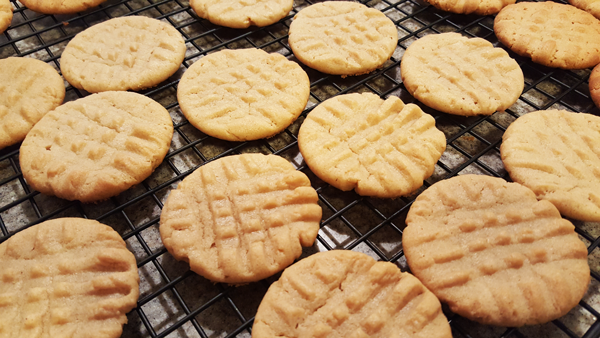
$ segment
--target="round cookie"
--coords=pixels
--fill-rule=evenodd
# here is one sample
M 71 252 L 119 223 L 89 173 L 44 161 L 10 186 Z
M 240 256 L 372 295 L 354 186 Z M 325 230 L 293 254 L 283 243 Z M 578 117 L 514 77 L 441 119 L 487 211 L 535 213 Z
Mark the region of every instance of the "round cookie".
M 12 6 L 9 0 L 0 0 L 0 33 L 4 32 L 10 25 L 12 20 L 13 15 L 13 11 Z
M 90 8 L 95 7 L 107 0 L 23 0 L 22 2 L 28 9 L 45 14 L 71 14 L 84 11 Z
M 270 25 L 277 22 L 287 16 L 293 6 L 293 0 L 253 0 L 249 1 L 243 0 L 191 0 L 190 5 L 200 18 L 208 19 L 212 23 L 218 25 L 233 28 L 247 28 L 250 26 L 256 26 L 261 27 Z
M 524 75 L 516 61 L 509 57 L 508 53 L 500 48 L 495 48 L 489 41 L 479 38 L 468 38 L 456 33 L 443 33 L 425 36 L 412 43 L 407 49 L 401 61 L 401 71 L 403 83 L 408 91 L 421 102 L 430 107 L 446 113 L 465 116 L 480 115 L 490 115 L 497 111 L 503 111 L 515 103 L 521 94 L 524 87 Z
M 569 3 L 574 6 L 587 12 L 591 14 L 598 19 L 600 19 L 600 0 L 569 0 Z
M 596 65 L 590 74 L 589 79 L 589 89 L 591 98 L 597 107 L 600 107 L 600 66 Z
M 399 98 L 392 96 L 384 101 L 373 93 L 340 95 L 326 100 L 310 112 L 300 128 L 298 139 L 298 144 L 305 161 L 315 175 L 336 188 L 346 191 L 354 189 L 359 195 L 391 198 L 406 195 L 421 187 L 424 180 L 432 174 L 436 163 L 445 149 L 446 141 L 444 134 L 435 127 L 435 120 L 414 104 L 405 105 Z
M 69 200 L 78 200 L 85 203 L 104 200 L 116 195 L 147 178 L 162 161 L 169 148 L 173 132 L 173 126 L 169 113 L 162 105 L 140 94 L 128 92 L 104 92 L 69 102 L 48 113 L 34 126 L 21 145 L 19 159 L 24 178 L 31 187 L 39 192 Z
M 504 7 L 496 17 L 494 21 L 494 31 L 500 42 L 519 55 L 529 57 L 536 63 L 550 67 L 566 69 L 582 69 L 592 67 L 600 62 L 600 21 L 588 13 L 569 5 L 549 1 L 545 2 L 522 2 Z
M 579 302 L 587 290 L 590 278 L 586 247 L 574 231 L 574 227 L 568 220 L 562 219 L 557 209 L 547 201 L 537 201 L 534 193 L 522 185 L 487 176 L 465 175 L 437 182 L 417 197 L 408 213 L 402 239 L 404 252 L 410 268 L 417 278 L 443 302 L 447 303 L 452 311 L 466 318 L 485 324 L 512 327 L 545 323 L 564 315 Z
M 189 262 L 191 270 L 212 281 L 233 284 L 241 284 L 259 280 L 270 276 L 290 265 L 302 252 L 302 246 L 312 246 L 316 238 L 322 213 L 317 194 L 306 175 L 298 171 L 285 159 L 276 155 L 244 154 L 224 157 L 204 165 L 185 178 L 169 196 L 162 210 L 160 224 L 160 234 L 165 247 L 176 259 Z
M 377 9 L 371 8 L 359 3 L 344 1 L 329 1 L 315 4 L 307 7 L 298 12 L 290 26 L 288 42 L 295 56 L 303 63 L 312 68 L 324 73 L 338 75 L 358 75 L 368 73 L 382 66 L 392 55 L 397 45 L 397 30 L 393 22 Z
M 389 262 L 377 262 L 372 258 L 362 253 L 342 250 L 317 253 L 301 260 L 285 270 L 278 281 L 271 285 L 260 304 L 253 325 L 252 334 L 254 338 L 299 337 L 368 337 L 452 338 L 450 326 L 442 311 L 438 299 L 416 278 L 408 273 L 402 273 L 397 266 Z
M 129 16 L 109 20 L 93 26 L 76 35 L 68 44 L 61 56 L 61 71 L 66 80 L 75 87 L 92 93 L 104 91 L 124 90 L 139 90 L 155 86 L 163 81 L 176 72 L 183 61 L 186 49 L 185 43 L 180 33 L 171 25 L 158 20 L 141 16 Z
M 115 230 L 96 221 L 80 218 L 58 218 L 35 225 L 14 235 L 0 245 L 0 331 L 5 337 L 92 337 L 117 338 L 121 336 L 123 326 L 127 321 L 126 313 L 135 307 L 139 294 L 139 277 L 134 255 L 126 249 L 126 244 Z
M 65 88 L 63 79 L 53 67 L 42 61 L 30 58 L 13 57 L 0 60 L 0 149 L 22 141 L 31 129 L 46 113 L 62 104 L 65 94 Z
M 462 0 L 458 1 L 452 0 L 426 0 L 428 3 L 441 10 L 454 13 L 461 14 L 489 15 L 498 13 L 502 8 L 510 4 L 514 4 L 517 0 Z
M 537 197 L 552 202 L 564 216 L 585 221 L 600 221 L 600 117 L 589 114 L 575 113 L 562 110 L 548 110 L 532 112 L 520 117 L 509 126 L 505 132 L 500 150 L 503 163 L 512 180 L 522 184 L 533 190 Z
M 242 49 L 240 50 L 225 50 L 205 56 L 191 66 L 184 74 L 178 86 L 177 95 L 181 110 L 191 124 L 206 134 L 223 140 L 236 141 L 254 140 L 273 136 L 288 127 L 301 114 L 307 103 L 310 93 L 310 84 L 308 76 L 297 63 L 288 60 L 278 53 L 269 54 L 259 49 Z

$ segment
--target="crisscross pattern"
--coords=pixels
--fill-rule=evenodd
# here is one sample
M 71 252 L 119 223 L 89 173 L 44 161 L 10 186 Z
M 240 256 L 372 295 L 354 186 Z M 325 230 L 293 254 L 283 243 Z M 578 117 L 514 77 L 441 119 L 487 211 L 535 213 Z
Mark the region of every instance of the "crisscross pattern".
M 407 273 L 402 273 L 394 264 L 387 262 L 377 262 L 365 254 L 349 251 L 330 251 L 315 254 L 304 259 L 285 270 L 280 279 L 272 284 L 262 301 L 257 313 L 253 328 L 254 338 L 275 337 L 368 337 L 419 337 L 451 338 L 450 328 L 436 297 L 429 291 L 413 276 Z
M 293 4 L 293 0 L 197 0 L 193 0 L 189 3 L 196 13 L 202 18 L 206 19 L 215 24 L 232 28 L 247 28 L 250 26 L 256 26 L 260 27 L 269 25 L 275 23 L 285 17 L 291 11 Z
M 43 193 L 70 200 L 79 200 L 83 202 L 99 201 L 118 194 L 148 177 L 161 162 L 168 151 L 173 132 L 173 125 L 169 114 L 164 107 L 151 99 L 139 94 L 128 92 L 104 92 L 67 103 L 48 113 L 29 133 L 21 146 L 20 163 L 25 179 L 35 189 Z
M 501 148 L 502 160 L 512 179 L 532 189 L 539 199 L 544 199 L 553 203 L 563 215 L 581 220 L 592 221 L 600 221 L 600 117 L 589 114 L 555 110 L 531 112 L 519 118 L 509 126 L 503 137 Z
M 291 164 L 277 155 L 244 154 L 222 158 L 201 167 L 181 182 L 176 190 L 172 191 L 161 213 L 160 233 L 165 247 L 178 259 L 188 261 L 193 271 L 213 281 L 237 284 L 259 280 L 272 275 L 291 264 L 302 252 L 302 246 L 311 246 L 316 238 L 322 213 L 317 194 L 304 174 L 295 170 Z
M 544 323 L 564 315 L 579 302 L 586 290 L 590 279 L 586 247 L 574 231 L 574 226 L 567 220 L 561 218 L 557 209 L 547 201 L 537 201 L 532 191 L 518 184 L 487 176 L 465 175 L 441 181 L 433 185 L 419 196 L 412 205 L 406 219 L 407 226 L 403 234 L 403 248 L 411 270 L 442 302 L 448 303 L 452 311 L 470 319 L 486 324 L 505 326 L 509 327 Z
M 9 338 L 26 337 L 81 337 L 94 335 L 99 337 L 114 338 L 121 336 L 123 324 L 127 322 L 126 313 L 135 307 L 139 292 L 138 286 L 139 280 L 135 258 L 117 232 L 97 221 L 75 218 L 62 218 L 41 223 L 15 235 L 0 245 L 0 319 L 0 336 Z
M 61 71 L 66 80 L 75 87 L 92 93 L 113 90 L 139 90 L 155 86 L 176 72 L 184 59 L 186 48 L 182 35 L 172 26 L 156 19 L 140 16 L 128 16 L 130 17 L 115 18 L 93 26 L 76 35 L 68 44 L 61 56 Z

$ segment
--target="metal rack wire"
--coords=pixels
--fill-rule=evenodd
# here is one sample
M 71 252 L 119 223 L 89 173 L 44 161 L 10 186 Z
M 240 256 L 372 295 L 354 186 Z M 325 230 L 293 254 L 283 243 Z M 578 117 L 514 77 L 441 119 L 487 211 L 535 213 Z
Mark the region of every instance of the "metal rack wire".
M 464 118 L 440 113 L 421 105 L 424 110 L 435 117 L 438 128 L 446 134 L 448 146 L 433 174 L 422 189 L 412 195 L 394 200 L 367 198 L 333 188 L 318 179 L 303 162 L 297 146 L 297 131 L 305 115 L 320 102 L 335 95 L 352 92 L 372 92 L 383 97 L 397 95 L 406 102 L 415 102 L 402 85 L 399 69 L 400 60 L 406 47 L 420 36 L 450 31 L 481 37 L 499 45 L 493 31 L 493 17 L 457 15 L 440 11 L 419 0 L 375 0 L 362 2 L 383 12 L 396 24 L 400 38 L 394 56 L 379 71 L 356 77 L 329 76 L 304 67 L 311 81 L 311 95 L 308 106 L 299 119 L 285 131 L 271 139 L 239 143 L 221 141 L 200 133 L 188 123 L 179 110 L 176 99 L 177 84 L 185 69 L 203 55 L 226 48 L 258 47 L 268 52 L 278 52 L 295 61 L 287 41 L 287 33 L 293 14 L 314 1 L 297 0 L 289 17 L 269 27 L 237 30 L 220 27 L 198 18 L 185 0 L 111 0 L 97 7 L 75 15 L 43 15 L 30 11 L 17 1 L 10 0 L 15 10 L 11 27 L 0 38 L 0 58 L 15 56 L 33 57 L 47 62 L 59 70 L 61 51 L 75 34 L 96 23 L 122 15 L 143 15 L 158 18 L 171 24 L 183 34 L 187 45 L 186 58 L 179 71 L 164 83 L 143 93 L 164 105 L 173 117 L 175 132 L 169 154 L 151 177 L 124 193 L 99 204 L 85 205 L 42 195 L 28 187 L 20 172 L 18 144 L 0 151 L 0 243 L 21 230 L 51 218 L 70 216 L 92 218 L 111 226 L 120 233 L 136 256 L 141 277 L 139 306 L 129 314 L 123 337 L 249 337 L 256 309 L 268 287 L 278 276 L 240 287 L 213 284 L 189 271 L 187 264 L 175 261 L 163 247 L 158 234 L 159 215 L 168 192 L 197 167 L 218 157 L 247 152 L 275 153 L 286 158 L 300 170 L 308 175 L 317 191 L 324 212 L 321 228 L 315 246 L 304 250 L 304 256 L 321 250 L 342 249 L 362 251 L 378 259 L 394 262 L 404 270 L 408 269 L 403 255 L 401 242 L 405 216 L 412 202 L 419 192 L 439 180 L 464 173 L 477 173 L 510 179 L 500 162 L 499 149 L 502 135 L 508 125 L 523 113 L 552 107 L 600 115 L 589 96 L 588 81 L 590 70 L 568 71 L 546 68 L 511 53 L 525 73 L 525 89 L 518 102 L 505 112 L 483 117 Z M 566 316 L 544 325 L 516 329 L 480 325 L 447 312 L 455 337 L 600 337 L 600 229 L 597 223 L 574 222 L 578 233 L 588 247 L 592 279 L 590 289 L 580 304 Z M 68 85 L 66 102 L 88 94 Z

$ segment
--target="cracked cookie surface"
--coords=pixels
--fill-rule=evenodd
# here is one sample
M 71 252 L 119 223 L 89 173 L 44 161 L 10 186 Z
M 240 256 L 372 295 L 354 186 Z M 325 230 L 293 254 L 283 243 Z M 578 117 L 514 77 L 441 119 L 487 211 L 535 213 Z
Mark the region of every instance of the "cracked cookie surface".
M 456 33 L 444 33 L 425 36 L 412 43 L 407 49 L 401 61 L 401 72 L 404 85 L 412 95 L 427 106 L 446 113 L 465 116 L 480 115 L 490 115 L 497 111 L 503 111 L 515 103 L 521 94 L 524 86 L 524 78 L 523 73 L 517 62 L 510 57 L 507 52 L 500 48 L 495 48 L 489 41 L 479 38 L 468 38 Z
M 549 201 L 538 201 L 532 191 L 517 183 L 509 183 L 500 178 L 478 175 L 463 175 L 437 182 L 419 195 L 412 205 L 408 213 L 402 239 L 403 249 L 411 270 L 423 283 L 430 290 L 455 313 L 483 324 L 513 327 L 545 323 L 564 315 L 576 306 L 586 292 L 590 278 L 590 271 L 587 260 L 587 248 L 575 232 L 573 224 L 561 217 L 557 209 Z
M 313 173 L 326 182 L 339 189 L 346 191 L 354 189 L 359 195 L 391 198 L 406 195 L 421 187 L 424 180 L 432 174 L 436 163 L 446 147 L 445 135 L 435 127 L 435 120 L 414 104 L 405 105 L 399 98 L 392 96 L 384 101 L 376 95 L 370 93 L 341 95 L 326 100 L 309 113 L 300 128 L 298 142 L 302 155 Z
M 573 6 L 549 1 L 545 2 L 522 2 L 504 7 L 496 17 L 494 21 L 494 31 L 500 42 L 519 55 L 531 58 L 533 62 L 549 67 L 567 69 L 582 69 L 592 67 L 600 62 L 600 21 L 590 14 Z
M 316 238 L 322 213 L 317 194 L 306 175 L 298 171 L 285 159 L 275 155 L 243 154 L 224 157 L 204 165 L 185 178 L 169 196 L 161 213 L 160 234 L 165 247 L 175 258 L 189 262 L 191 270 L 212 281 L 233 284 L 247 283 L 268 277 L 290 265 L 302 252 L 302 246 L 312 246 Z
M 366 254 L 343 250 L 333 250 L 314 254 L 301 260 L 285 270 L 278 281 L 271 285 L 260 304 L 254 322 L 252 333 L 254 338 L 297 337 L 375 337 L 448 338 L 452 336 L 449 324 L 441 309 L 438 299 L 422 285 L 420 281 L 409 273 L 404 273 L 395 265 L 389 262 L 377 262 Z
M 294 18 L 289 30 L 289 44 L 295 56 L 304 64 L 323 73 L 338 75 L 358 75 L 368 73 L 382 66 L 392 55 L 397 45 L 398 36 L 397 29 L 393 22 L 377 9 L 371 8 L 359 3 L 343 1 L 329 1 L 312 5 L 301 10 Z
M 520 183 L 533 190 L 538 199 L 544 199 L 553 203 L 564 216 L 585 221 L 600 221 L 600 117 L 589 114 L 569 112 L 562 110 L 547 110 L 528 113 L 520 117 L 509 126 L 505 132 L 500 150 L 503 163 L 512 180 Z
M 129 16 L 109 20 L 95 25 L 79 33 L 70 41 L 62 54 L 60 61 L 62 74 L 69 83 L 75 87 L 93 93 L 105 91 L 114 91 L 139 90 L 155 86 L 168 78 L 178 70 L 185 56 L 186 47 L 182 36 L 174 27 L 167 23 L 151 18 L 139 16 Z
M 461 14 L 489 15 L 498 13 L 502 8 L 510 4 L 514 4 L 517 0 L 441 0 L 425 0 L 435 7 L 442 10 L 454 13 Z
M 201 18 L 207 19 L 214 24 L 232 28 L 247 28 L 250 26 L 256 26 L 261 27 L 270 25 L 277 22 L 287 16 L 293 6 L 293 0 L 191 0 L 190 5 Z
M 134 255 L 127 250 L 125 243 L 118 233 L 109 227 L 96 221 L 80 218 L 59 218 L 37 224 L 14 235 L 0 245 L 0 331 L 3 337 L 91 337 L 116 338 L 121 336 L 123 324 L 127 322 L 126 313 L 135 307 L 139 294 L 139 277 Z
M 53 67 L 42 61 L 30 58 L 16 57 L 10 57 L 0 60 L 0 149 L 22 141 L 34 125 L 48 112 L 62 104 L 65 94 L 65 88 L 63 79 Z
M 22 143 L 20 150 L 20 163 L 24 178 L 31 187 L 45 194 L 52 195 L 65 199 L 86 202 L 100 201 L 116 195 L 147 178 L 162 161 L 168 150 L 173 133 L 173 126 L 169 113 L 162 105 L 140 94 L 128 92 L 104 92 L 66 103 L 45 115 L 33 128 Z
M 259 49 L 242 49 L 240 50 L 225 50 L 205 56 L 192 65 L 184 74 L 178 86 L 177 95 L 181 110 L 190 123 L 204 133 L 223 140 L 236 141 L 254 140 L 273 136 L 288 127 L 301 114 L 307 103 L 310 93 L 310 81 L 305 71 L 296 63 L 288 60 L 278 53 L 269 54 Z

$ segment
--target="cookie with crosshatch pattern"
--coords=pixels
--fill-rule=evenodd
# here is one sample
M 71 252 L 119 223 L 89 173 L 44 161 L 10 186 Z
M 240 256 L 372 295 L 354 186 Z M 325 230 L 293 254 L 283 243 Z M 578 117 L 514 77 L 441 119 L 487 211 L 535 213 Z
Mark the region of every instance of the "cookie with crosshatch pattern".
M 270 25 L 277 22 L 287 16 L 293 6 L 293 0 L 222 0 L 218 1 L 212 0 L 191 0 L 190 5 L 201 18 L 207 19 L 214 24 L 232 28 L 247 28 L 250 26 L 256 26 L 261 27 Z
M 416 98 L 427 106 L 446 113 L 465 116 L 482 115 L 490 115 L 497 111 L 504 111 L 517 101 L 524 87 L 524 77 L 520 66 L 501 48 L 495 48 L 489 41 L 479 38 L 468 38 L 457 33 L 429 34 L 417 40 L 408 47 L 401 61 L 402 80 L 407 90 Z
M 106 1 L 107 0 L 23 0 L 22 3 L 30 10 L 46 14 L 72 14 L 84 11 L 90 8 L 95 7 Z
M 514 327 L 544 323 L 564 315 L 578 303 L 586 292 L 590 278 L 586 247 L 574 231 L 574 225 L 561 217 L 557 209 L 549 201 L 538 201 L 532 191 L 517 183 L 509 183 L 500 178 L 474 175 L 464 175 L 437 182 L 418 196 L 409 210 L 402 240 L 405 256 L 412 272 L 443 302 L 448 303 L 452 311 L 469 319 L 485 324 Z
M 323 73 L 338 75 L 358 75 L 368 73 L 382 66 L 392 55 L 397 45 L 398 34 L 395 24 L 380 11 L 357 2 L 341 1 L 327 1 L 308 6 L 296 14 L 290 27 L 288 42 L 295 56 L 304 64 Z
M 59 218 L 35 225 L 14 235 L 0 245 L 0 319 L 0 335 L 4 337 L 90 337 L 117 338 L 122 334 L 122 326 L 127 322 L 126 313 L 135 307 L 139 294 L 139 277 L 134 255 L 129 251 L 120 235 L 111 228 L 96 221 L 80 218 Z
M 254 140 L 273 136 L 288 127 L 301 114 L 307 103 L 310 93 L 310 84 L 308 76 L 298 64 L 277 53 L 270 54 L 260 49 L 251 48 L 238 50 L 224 50 L 205 56 L 192 65 L 184 74 L 178 86 L 177 95 L 181 110 L 191 124 L 206 134 L 221 139 L 232 141 Z
M 533 62 L 549 67 L 568 69 L 582 69 L 592 67 L 600 62 L 600 21 L 590 14 L 573 6 L 549 1 L 544 2 L 522 2 L 506 6 L 499 12 L 494 21 L 494 31 L 500 42 L 519 55 L 531 58 Z
M 490 15 L 498 13 L 502 8 L 510 4 L 514 4 L 517 0 L 463 0 L 459 1 L 453 0 L 425 0 L 435 7 L 444 11 L 460 14 Z
M 367 93 L 336 96 L 325 101 L 310 112 L 301 126 L 298 137 L 298 144 L 302 155 L 313 173 L 326 182 L 339 189 L 346 191 L 354 189 L 359 195 L 391 198 L 407 195 L 422 186 L 424 180 L 432 174 L 436 163 L 445 149 L 446 141 L 444 134 L 435 127 L 435 120 L 414 104 L 405 105 L 398 97 L 391 96 L 384 101 L 375 94 Z
M 177 259 L 189 262 L 191 270 L 212 281 L 233 284 L 247 283 L 268 277 L 285 268 L 301 255 L 303 246 L 311 246 L 316 238 L 322 213 L 317 194 L 306 175 L 298 171 L 285 159 L 275 155 L 243 154 L 224 157 L 202 166 L 181 182 L 177 188 L 171 192 L 162 210 L 160 226 L 160 234 L 166 249 Z
M 583 221 L 600 221 L 600 117 L 589 114 L 569 112 L 564 110 L 546 110 L 529 113 L 520 117 L 509 126 L 505 132 L 500 150 L 503 163 L 512 180 L 520 183 L 533 190 L 538 199 L 547 200 L 554 204 L 563 215 Z
M 388 262 L 377 262 L 366 254 L 343 250 L 335 250 L 317 253 L 301 260 L 285 270 L 278 281 L 271 285 L 260 304 L 254 322 L 252 333 L 252 338 L 299 337 L 375 337 L 448 338 L 452 336 L 449 324 L 441 309 L 440 302 L 418 279 L 408 273 L 403 273 L 395 264 Z
M 111 19 L 95 25 L 77 34 L 67 45 L 61 56 L 60 62 L 63 76 L 72 86 L 90 92 L 139 90 L 155 86 L 168 78 L 178 70 L 185 56 L 186 47 L 182 35 L 171 25 L 156 19 L 140 16 L 129 16 Z
M 42 61 L 30 58 L 18 57 L 10 57 L 0 60 L 0 149 L 22 141 L 34 125 L 47 113 L 61 104 L 65 96 L 65 88 L 63 79 L 53 67 Z
M 39 192 L 69 200 L 78 200 L 85 203 L 100 201 L 116 195 L 147 178 L 162 161 L 168 151 L 173 133 L 173 125 L 168 111 L 159 103 L 143 95 L 130 92 L 104 92 L 85 97 L 65 104 L 46 114 L 31 130 L 21 145 L 19 158 L 23 176 L 31 187 Z
M 9 0 L 0 0 L 0 33 L 4 32 L 10 25 L 12 20 L 13 14 L 12 6 Z

